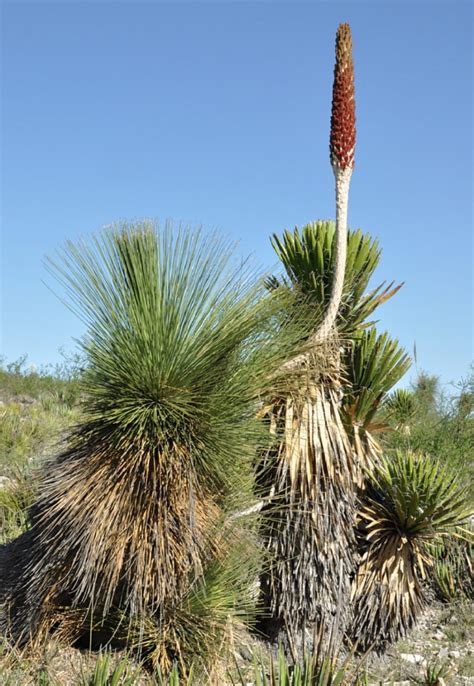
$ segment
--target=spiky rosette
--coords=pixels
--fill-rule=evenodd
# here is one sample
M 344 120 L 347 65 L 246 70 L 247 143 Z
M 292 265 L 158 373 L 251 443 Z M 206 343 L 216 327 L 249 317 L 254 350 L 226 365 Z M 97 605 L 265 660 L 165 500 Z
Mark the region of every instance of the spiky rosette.
M 273 276 L 266 281 L 271 289 L 280 286 L 293 287 L 301 296 L 298 301 L 298 305 L 307 299 L 311 304 L 311 308 L 319 308 L 320 313 L 328 305 L 335 276 L 336 248 L 335 241 L 336 227 L 334 222 L 318 220 L 307 224 L 300 230 L 296 227 L 293 231 L 285 230 L 282 236 L 273 233 L 272 245 L 283 265 L 286 275 L 282 277 Z M 368 285 L 379 263 L 381 252 L 377 239 L 359 229 L 347 231 L 347 255 L 344 278 L 342 301 L 338 311 L 336 324 L 340 337 L 344 340 L 350 339 L 362 328 L 369 326 L 371 317 L 375 309 L 395 295 L 401 287 L 393 282 L 388 284 L 382 283 L 368 291 Z
M 355 115 L 354 70 L 352 56 L 352 43 L 351 32 L 349 24 L 340 24 L 337 31 L 336 42 L 336 62 L 334 72 L 330 141 L 330 159 L 334 169 L 345 169 L 354 165 L 354 153 L 356 140 Z
M 388 397 L 384 403 L 383 409 L 385 413 L 388 422 L 395 426 L 396 429 L 406 435 L 410 435 L 410 425 L 416 414 L 416 405 L 414 393 L 406 389 L 397 389 Z
M 446 469 L 442 468 L 438 462 L 419 454 L 399 452 L 393 458 L 385 457 L 368 477 L 367 490 L 363 493 L 359 516 L 359 533 L 364 555 L 353 585 L 354 619 L 349 635 L 361 651 L 370 648 L 383 649 L 384 645 L 403 636 L 413 624 L 424 604 L 424 596 L 422 583 L 433 563 L 432 545 L 443 541 L 446 537 L 456 535 L 457 528 L 468 520 L 472 512 L 468 505 L 467 492 Z
M 177 605 L 214 556 L 217 531 L 227 513 L 244 504 L 251 494 L 253 458 L 263 430 L 255 412 L 260 394 L 268 392 L 272 371 L 278 369 L 293 345 L 287 347 L 283 331 L 275 328 L 274 296 L 267 296 L 248 268 L 229 264 L 229 247 L 214 236 L 206 239 L 195 232 L 160 230 L 150 222 L 108 230 L 89 243 L 69 244 L 53 270 L 65 287 L 72 307 L 87 324 L 87 335 L 81 343 L 87 360 L 82 389 L 85 396 L 82 418 L 70 439 L 68 448 L 46 467 L 39 495 L 31 513 L 31 530 L 12 543 L 10 559 L 0 563 L 0 594 L 4 594 L 12 638 L 24 641 L 53 625 L 60 607 L 86 608 L 105 617 L 114 607 L 131 616 L 152 616 L 159 622 L 162 608 Z
M 386 395 L 408 370 L 411 363 L 409 357 L 397 341 L 390 338 L 387 333 L 378 334 L 376 328 L 372 327 L 361 332 L 347 348 L 344 355 L 344 366 L 347 371 L 347 381 L 342 406 L 343 420 L 359 459 L 359 464 L 365 468 L 376 463 L 381 453 L 381 449 L 376 438 L 378 434 L 389 430 L 389 425 L 377 416 Z

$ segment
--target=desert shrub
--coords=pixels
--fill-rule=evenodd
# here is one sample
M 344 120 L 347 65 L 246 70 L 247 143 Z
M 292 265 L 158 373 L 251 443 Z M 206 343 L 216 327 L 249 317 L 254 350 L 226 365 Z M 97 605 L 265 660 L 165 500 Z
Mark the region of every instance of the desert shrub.
M 104 631 L 116 618 L 134 634 L 126 637 L 136 650 L 145 650 L 166 672 L 181 653 L 198 652 L 197 659 L 213 659 L 217 645 L 214 635 L 223 622 L 220 603 L 224 603 L 226 623 L 247 604 L 243 596 L 249 582 L 246 564 L 231 564 L 232 576 L 228 576 L 229 545 L 235 540 L 250 540 L 253 531 L 245 516 L 234 520 L 238 534 L 232 535 L 227 522 L 233 513 L 253 501 L 253 459 L 264 433 L 257 415 L 261 397 L 267 393 L 281 364 L 299 345 L 298 327 L 281 327 L 278 318 L 283 306 L 280 293 L 268 294 L 249 267 L 231 263 L 227 244 L 191 231 L 161 230 L 149 222 L 109 229 L 88 243 L 69 244 L 53 269 L 67 290 L 72 308 L 85 320 L 88 329 L 81 346 L 87 361 L 79 386 L 86 399 L 65 451 L 47 465 L 38 496 L 31 510 L 31 529 L 11 545 L 16 567 L 8 572 L 9 629 L 14 640 L 24 642 L 54 628 L 70 638 L 81 634 L 99 615 Z
M 400 400 L 400 391 L 396 391 L 388 400 L 381 414 L 386 413 L 388 422 L 392 425 L 392 431 L 384 435 L 383 444 L 386 452 L 393 452 L 399 449 L 417 451 L 434 456 L 442 463 L 448 465 L 474 488 L 474 417 L 472 412 L 474 401 L 474 374 L 458 383 L 449 395 L 439 393 L 435 377 L 423 373 L 413 384 L 411 391 L 405 391 L 410 407 L 409 417 L 404 417 L 402 423 L 399 415 L 402 410 L 398 402 L 398 415 L 394 408 L 394 404 Z
M 437 596 L 445 602 L 474 598 L 474 571 L 473 567 L 474 551 L 474 532 L 472 527 L 467 526 L 464 535 L 458 538 L 450 538 L 443 540 L 440 544 L 433 546 L 432 553 L 434 561 L 432 580 Z
M 0 406 L 0 471 L 3 475 L 7 475 L 19 466 L 26 468 L 32 459 L 40 457 L 48 447 L 50 451 L 70 425 L 77 419 L 77 408 L 71 409 L 61 403 L 53 403 L 45 405 L 41 402 L 26 404 L 15 402 L 8 402 Z
M 434 566 L 433 546 L 442 544 L 447 538 L 464 534 L 461 525 L 467 523 L 472 512 L 466 488 L 453 473 L 439 462 L 421 454 L 399 451 L 395 455 L 384 458 L 368 476 L 366 488 L 362 494 L 359 515 L 359 533 L 363 558 L 353 585 L 354 618 L 350 636 L 360 649 L 383 648 L 385 641 L 393 641 L 404 635 L 413 624 L 425 603 L 423 584 Z
M 36 491 L 36 485 L 35 480 L 29 470 L 18 467 L 11 472 L 9 477 L 4 477 L 3 481 L 0 485 L 0 544 L 4 544 L 18 536 L 27 529 L 28 524 L 27 515 L 27 511 L 33 502 Z

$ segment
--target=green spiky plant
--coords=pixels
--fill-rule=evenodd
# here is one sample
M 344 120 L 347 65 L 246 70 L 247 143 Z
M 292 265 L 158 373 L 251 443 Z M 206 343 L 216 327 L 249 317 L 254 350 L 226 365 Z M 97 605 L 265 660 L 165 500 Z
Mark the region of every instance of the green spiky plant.
M 178 603 L 167 603 L 159 620 L 149 614 L 144 622 L 139 616 L 127 626 L 126 642 L 151 666 L 166 673 L 171 669 L 174 662 L 181 674 L 189 677 L 193 673 L 204 682 L 219 683 L 222 675 L 223 665 L 231 659 L 232 653 L 244 630 L 254 624 L 256 600 L 256 582 L 260 570 L 257 564 L 259 558 L 255 540 L 250 539 L 248 532 L 237 531 L 232 527 L 224 527 L 219 545 L 219 552 L 204 570 L 202 575 L 192 583 Z
M 440 663 L 436 661 L 427 664 L 423 676 L 423 680 L 417 681 L 424 686 L 445 686 L 447 682 L 446 681 L 452 674 L 451 666 L 447 663 Z
M 380 417 L 380 409 L 385 406 L 388 393 L 410 368 L 411 360 L 405 351 L 396 340 L 390 338 L 388 333 L 377 334 L 377 330 L 373 327 L 360 333 L 346 346 L 343 358 L 343 367 L 346 371 L 347 383 L 344 387 L 342 406 L 343 419 L 359 464 L 364 468 L 376 465 L 382 450 L 376 436 L 388 430 L 390 425 Z
M 380 252 L 377 241 L 359 231 L 348 231 L 346 271 L 341 306 L 336 320 L 339 348 L 337 375 L 343 390 L 342 411 L 345 425 L 348 431 L 360 465 L 372 464 L 381 449 L 373 437 L 377 433 L 389 429 L 388 422 L 381 422 L 378 413 L 390 390 L 406 372 L 410 365 L 409 357 L 396 341 L 389 338 L 388 334 L 378 335 L 370 318 L 378 307 L 396 294 L 403 284 L 382 284 L 367 292 L 368 284 L 379 262 Z M 297 228 L 293 233 L 285 232 L 282 239 L 274 235 L 273 245 L 287 274 L 281 278 L 274 277 L 266 283 L 272 288 L 285 286 L 301 296 L 296 299 L 295 307 L 311 303 L 317 307 L 326 306 L 331 288 L 331 279 L 334 274 L 334 223 L 321 221 L 304 226 L 301 237 Z
M 423 581 L 433 566 L 432 546 L 448 537 L 466 535 L 460 528 L 471 515 L 465 488 L 458 484 L 455 477 L 436 461 L 422 455 L 409 452 L 397 452 L 396 457 L 384 458 L 368 476 L 367 487 L 362 496 L 359 518 L 359 533 L 364 555 L 353 584 L 354 617 L 349 635 L 359 649 L 383 649 L 386 643 L 404 636 L 415 621 L 424 604 Z
M 97 659 L 93 672 L 81 679 L 80 686 L 137 686 L 139 682 L 139 678 L 137 672 L 137 668 L 133 669 L 127 657 L 122 658 L 113 666 L 110 653 L 101 653 Z
M 344 660 L 338 660 L 338 654 L 325 647 L 319 644 L 310 656 L 305 656 L 301 664 L 290 664 L 281 646 L 279 646 L 277 659 L 271 659 L 269 667 L 262 661 L 254 660 L 254 686 L 342 686 L 357 683 L 358 667 L 351 669 L 349 665 L 351 655 Z M 247 683 L 247 679 L 242 678 L 242 686 Z
M 353 74 L 350 30 L 347 25 L 340 25 L 337 36 L 330 147 L 332 164 L 336 180 L 336 224 L 316 222 L 299 231 L 273 237 L 273 245 L 287 273 L 283 279 L 274 277 L 267 282 L 269 288 L 290 287 L 301 304 L 313 303 L 321 321 L 314 332 L 308 331 L 307 350 L 285 366 L 299 375 L 299 381 L 286 396 L 274 402 L 269 423 L 271 434 L 281 437 L 279 445 L 264 456 L 262 472 L 266 470 L 272 504 L 267 507 L 266 533 L 270 555 L 270 569 L 261 582 L 266 605 L 270 605 L 271 617 L 261 623 L 267 632 L 284 631 L 294 653 L 298 636 L 309 622 L 330 620 L 336 606 L 343 606 L 345 617 L 340 624 L 350 621 L 350 581 L 358 566 L 358 547 L 355 535 L 357 491 L 364 486 L 364 470 L 376 464 L 382 452 L 376 434 L 389 428 L 379 417 L 379 411 L 389 391 L 408 369 L 410 362 L 404 350 L 386 334 L 378 335 L 370 319 L 375 309 L 395 294 L 401 286 L 382 284 L 370 292 L 367 288 L 380 256 L 377 243 L 360 232 L 347 232 L 348 189 L 354 161 L 355 131 Z
M 267 280 L 267 285 L 271 288 L 284 286 L 293 288 L 300 296 L 299 301 L 304 303 L 308 300 L 322 312 L 327 308 L 330 300 L 336 265 L 336 224 L 331 221 L 316 221 L 304 226 L 302 230 L 285 231 L 281 238 L 275 233 L 272 238 L 272 245 L 286 272 L 284 277 L 272 277 Z M 378 241 L 360 230 L 347 232 L 347 242 L 344 278 L 341 301 L 335 323 L 339 335 L 342 340 L 352 339 L 355 333 L 373 324 L 369 319 L 376 308 L 390 298 L 401 288 L 401 284 L 394 287 L 394 282 L 387 285 L 383 283 L 368 292 L 369 282 L 379 264 L 381 252 Z
M 265 464 L 270 467 L 268 480 L 276 494 L 271 507 L 267 508 L 269 548 L 274 561 L 262 585 L 276 622 L 264 621 L 268 632 L 272 623 L 285 626 L 288 633 L 296 635 L 306 621 L 330 619 L 341 590 L 347 599 L 350 591 L 349 578 L 355 571 L 357 555 L 355 536 L 355 487 L 362 482 L 362 467 L 373 463 L 380 452 L 375 433 L 384 429 L 375 417 L 385 395 L 407 370 L 410 361 L 402 349 L 385 334 L 378 337 L 369 320 L 376 308 L 395 294 L 401 286 L 382 284 L 367 293 L 367 287 L 380 258 L 378 243 L 360 231 L 348 232 L 346 269 L 342 303 L 335 323 L 339 334 L 337 348 L 320 346 L 311 358 L 313 365 L 299 381 L 291 396 L 273 407 L 271 430 L 284 438 L 279 447 L 265 456 Z M 273 245 L 285 269 L 286 277 L 268 280 L 269 288 L 290 288 L 296 295 L 295 307 L 313 305 L 320 312 L 328 305 L 335 266 L 335 228 L 332 222 L 315 222 L 294 233 L 286 232 L 281 239 L 273 236 Z
M 468 533 L 466 537 L 457 539 L 449 538 L 440 543 L 433 546 L 430 550 L 434 560 L 432 579 L 434 588 L 437 596 L 441 601 L 450 602 L 460 599 L 474 599 L 474 531 L 472 523 L 467 527 Z
M 389 396 L 384 404 L 384 409 L 388 420 L 394 427 L 397 431 L 401 431 L 405 435 L 409 436 L 411 431 L 410 426 L 416 414 L 416 403 L 414 394 L 410 390 L 404 389 L 397 389 Z
M 214 237 L 204 238 L 196 232 L 163 230 L 147 222 L 107 230 L 88 243 L 68 244 L 59 259 L 49 265 L 64 287 L 71 307 L 85 322 L 88 332 L 80 344 L 87 363 L 80 387 L 85 399 L 80 422 L 70 436 L 67 449 L 47 466 L 35 504 L 30 510 L 30 530 L 11 543 L 0 559 L 1 594 L 6 608 L 4 619 L 13 641 L 23 643 L 61 625 L 61 616 L 68 617 L 70 637 L 75 637 L 70 618 L 78 610 L 78 632 L 84 629 L 84 616 L 104 618 L 104 625 L 119 612 L 131 621 L 170 622 L 189 593 L 222 553 L 222 526 L 229 514 L 245 505 L 252 492 L 252 461 L 263 430 L 256 416 L 259 398 L 273 388 L 273 373 L 295 351 L 295 331 L 275 326 L 275 314 L 281 310 L 278 293 L 269 296 L 248 268 L 232 267 L 229 247 Z M 202 638 L 209 646 L 215 640 L 210 632 Z M 164 651 L 163 665 L 173 658 Z M 245 518 L 238 519 L 239 527 L 245 527 Z

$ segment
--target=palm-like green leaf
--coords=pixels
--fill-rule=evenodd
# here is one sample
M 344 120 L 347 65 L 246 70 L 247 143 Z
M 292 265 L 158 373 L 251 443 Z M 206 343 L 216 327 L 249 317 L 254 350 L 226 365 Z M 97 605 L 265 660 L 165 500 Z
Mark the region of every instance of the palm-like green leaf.
M 285 283 L 294 287 L 303 295 L 310 298 L 313 303 L 317 303 L 322 314 L 329 301 L 335 266 L 335 223 L 327 221 L 317 221 L 305 226 L 300 233 L 297 228 L 292 232 L 286 230 L 281 238 L 274 234 L 272 244 L 284 267 L 287 276 L 281 280 L 275 277 L 267 282 L 269 286 Z M 337 321 L 339 331 L 343 337 L 349 336 L 362 326 L 369 326 L 367 319 L 379 305 L 394 295 L 401 286 L 393 287 L 393 282 L 387 286 L 381 285 L 366 294 L 369 281 L 380 259 L 380 250 L 377 242 L 368 234 L 363 234 L 361 230 L 348 232 L 347 258 L 342 302 Z
M 421 455 L 399 452 L 392 458 L 384 458 L 369 476 L 360 511 L 360 533 L 364 556 L 353 586 L 355 613 L 351 635 L 361 648 L 380 647 L 388 640 L 392 641 L 405 634 L 412 625 L 423 606 L 424 600 L 421 583 L 433 563 L 431 546 L 456 533 L 461 525 L 467 521 L 472 511 L 469 507 L 466 490 L 457 483 L 456 478 L 437 462 Z
M 433 579 L 435 591 L 440 599 L 449 602 L 458 599 L 474 597 L 474 528 L 471 521 L 464 535 L 458 538 L 447 537 L 440 543 L 436 543 L 430 546 L 430 551 L 435 561 L 433 571 Z
M 469 517 L 470 511 L 467 502 L 467 491 L 457 483 L 456 477 L 434 460 L 412 453 L 397 452 L 394 458 L 385 458 L 370 478 L 370 487 L 374 499 L 387 514 L 385 525 L 411 538 L 428 539 L 445 535 Z M 371 530 L 379 524 L 373 524 Z
M 356 337 L 346 354 L 347 384 L 344 395 L 343 406 L 352 423 L 369 430 L 373 424 L 375 416 L 390 389 L 399 381 L 410 367 L 410 358 L 396 340 L 391 339 L 387 333 L 378 335 L 374 327 Z

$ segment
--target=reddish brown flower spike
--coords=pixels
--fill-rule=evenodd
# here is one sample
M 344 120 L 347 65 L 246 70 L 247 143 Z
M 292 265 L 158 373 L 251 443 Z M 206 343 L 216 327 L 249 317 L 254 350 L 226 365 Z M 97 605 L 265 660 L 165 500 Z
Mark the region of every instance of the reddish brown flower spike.
M 354 153 L 356 137 L 355 120 L 354 71 L 352 57 L 352 47 L 351 32 L 349 24 L 340 24 L 337 31 L 336 42 L 336 61 L 334 73 L 330 142 L 330 153 L 331 163 L 334 168 L 343 169 L 354 166 Z

